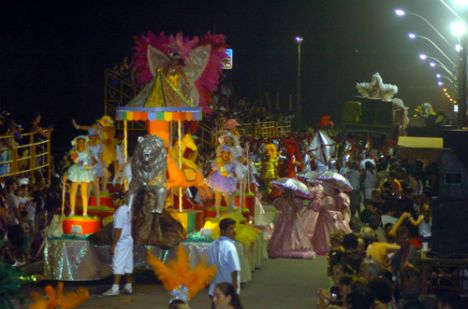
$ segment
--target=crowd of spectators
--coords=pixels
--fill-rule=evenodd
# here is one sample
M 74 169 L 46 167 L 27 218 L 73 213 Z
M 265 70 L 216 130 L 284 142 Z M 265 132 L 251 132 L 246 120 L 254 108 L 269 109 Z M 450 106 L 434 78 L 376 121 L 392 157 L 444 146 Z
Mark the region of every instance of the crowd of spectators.
M 437 165 L 415 160 L 404 160 L 395 156 L 385 156 L 377 150 L 361 149 L 355 152 L 359 155 L 353 157 L 341 167 L 340 171 L 352 184 L 355 189 L 350 195 L 352 212 L 351 225 L 353 233 L 345 235 L 342 231 L 338 231 L 331 235 L 331 250 L 328 256 L 328 274 L 330 278 L 330 286 L 319 290 L 318 294 L 319 300 L 317 308 L 466 308 L 466 304 L 459 294 L 452 292 L 441 293 L 437 295 L 424 295 L 422 287 L 423 271 L 419 258 L 425 255 L 431 246 L 431 231 L 432 219 L 431 215 L 432 197 L 437 194 Z M 429 286 L 432 279 L 427 277 Z
M 15 266 L 21 266 L 30 261 L 40 256 L 40 250 L 46 234 L 47 228 L 52 218 L 53 213 L 60 210 L 60 182 L 59 178 L 53 178 L 50 184 L 40 172 L 29 178 L 25 177 L 15 179 L 10 177 L 4 178 L 0 178 L 0 236 L 1 242 L 0 249 L 2 260 Z

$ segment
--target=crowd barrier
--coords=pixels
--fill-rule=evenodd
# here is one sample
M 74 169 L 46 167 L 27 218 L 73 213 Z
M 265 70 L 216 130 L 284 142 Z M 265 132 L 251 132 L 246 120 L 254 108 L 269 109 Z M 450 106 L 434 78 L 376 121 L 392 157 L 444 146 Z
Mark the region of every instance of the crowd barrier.
M 30 174 L 40 171 L 50 180 L 52 175 L 51 162 L 52 164 L 51 140 L 33 132 L 22 133 L 19 143 L 15 140 L 15 136 L 9 135 L 0 136 L 0 178 L 9 177 L 13 177 Z M 43 131 L 48 132 L 48 130 Z

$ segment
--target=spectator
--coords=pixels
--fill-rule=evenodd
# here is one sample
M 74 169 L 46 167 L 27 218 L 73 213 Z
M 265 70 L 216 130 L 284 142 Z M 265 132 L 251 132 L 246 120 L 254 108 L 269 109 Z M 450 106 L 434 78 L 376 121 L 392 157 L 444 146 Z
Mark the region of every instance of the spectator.
M 216 285 L 213 298 L 213 302 L 216 309 L 243 309 L 238 293 L 236 293 L 236 289 L 231 283 L 223 282 Z
M 351 217 L 352 219 L 357 211 L 358 215 L 360 211 L 361 199 L 361 194 L 360 192 L 361 188 L 360 186 L 361 174 L 359 170 L 359 164 L 355 161 L 348 161 L 348 167 L 342 171 L 344 177 L 346 177 L 354 189 L 348 193 L 351 203 Z
M 23 232 L 21 228 L 22 218 L 20 211 L 20 203 L 15 193 L 17 189 L 17 185 L 16 181 L 12 178 L 8 178 L 5 183 L 7 195 L 6 200 L 8 209 L 7 222 L 7 226 L 8 240 L 10 241 L 12 254 L 15 258 L 14 267 L 17 267 L 25 265 L 25 262 L 23 248 Z
M 365 167 L 363 173 L 363 181 L 362 185 L 364 193 L 364 198 L 367 199 L 371 200 L 372 198 L 372 194 L 374 190 L 377 186 L 378 184 L 378 180 L 375 168 L 375 165 L 370 161 L 366 161 L 365 163 Z

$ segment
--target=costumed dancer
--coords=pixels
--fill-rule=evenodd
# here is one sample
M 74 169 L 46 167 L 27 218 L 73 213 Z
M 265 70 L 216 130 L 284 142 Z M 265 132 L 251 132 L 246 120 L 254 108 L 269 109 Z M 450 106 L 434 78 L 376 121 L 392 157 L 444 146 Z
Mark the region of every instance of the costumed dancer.
M 207 181 L 208 186 L 214 190 L 215 194 L 215 200 L 216 216 L 220 217 L 221 198 L 224 197 L 228 208 L 231 211 L 235 206 L 235 194 L 237 190 L 237 181 L 235 175 L 235 165 L 233 161 L 233 151 L 231 147 L 227 146 L 222 146 L 219 154 L 212 164 L 212 172 Z
M 76 195 L 78 187 L 80 185 L 83 210 L 83 216 L 87 216 L 88 198 L 88 184 L 94 181 L 94 175 L 93 166 L 98 162 L 88 148 L 88 136 L 77 136 L 72 142 L 73 148 L 70 152 L 70 157 L 74 164 L 68 169 L 67 175 L 67 179 L 72 182 L 70 190 L 70 206 L 71 210 L 70 214 L 71 216 L 75 215 Z
M 113 186 L 120 185 L 124 185 L 125 183 L 126 178 L 125 171 L 127 164 L 127 163 L 124 156 L 124 152 L 123 137 L 122 132 L 120 132 L 116 134 L 116 142 L 117 142 L 115 146 L 116 150 L 116 158 L 118 167 L 114 174 L 113 183 L 112 181 Z M 129 183 L 129 181 L 127 178 L 127 183 Z
M 278 179 L 278 159 L 277 148 L 275 144 L 272 143 L 265 145 L 264 155 L 262 157 L 260 173 L 261 178 L 264 186 L 267 193 L 270 194 L 272 190 L 272 181 Z
M 216 274 L 217 270 L 215 266 L 208 266 L 204 263 L 200 263 L 194 267 L 192 267 L 187 253 L 183 245 L 179 245 L 175 259 L 167 263 L 157 258 L 149 251 L 147 251 L 147 260 L 156 275 L 163 284 L 164 288 L 171 293 L 172 298 L 169 302 L 169 308 L 182 308 L 179 306 L 172 306 L 176 304 L 186 305 L 195 295 L 201 291 L 212 281 Z
M 294 140 L 286 140 L 284 141 L 286 153 L 286 158 L 281 167 L 282 177 L 292 178 L 296 178 L 296 172 L 303 170 L 302 156 L 300 152 L 298 143 Z
M 337 230 L 341 230 L 346 233 L 350 233 L 352 232 L 349 226 L 350 216 L 350 200 L 346 193 L 335 187 L 325 182 L 322 184 L 323 192 L 316 192 L 316 196 L 309 205 L 310 210 L 317 212 L 318 216 L 309 216 L 316 222 L 305 222 L 306 226 L 313 227 L 313 230 L 309 229 L 308 234 L 312 236 L 311 240 L 314 251 L 320 255 L 327 255 L 330 248 L 330 235 Z M 321 189 L 318 186 L 316 190 Z
M 105 187 L 107 183 L 108 178 L 110 177 L 110 173 L 108 172 L 107 168 L 103 162 L 104 144 L 100 143 L 99 136 L 99 132 L 96 128 L 92 128 L 88 130 L 89 141 L 88 145 L 89 147 L 89 151 L 93 153 L 93 155 L 97 162 L 93 167 L 94 175 L 93 188 L 96 198 L 96 206 L 100 207 L 100 201 L 101 193 L 105 192 Z
M 95 124 L 91 125 L 79 125 L 73 118 L 72 123 L 76 130 L 88 130 L 88 132 L 93 129 L 97 130 L 100 140 L 104 147 L 103 150 L 103 162 L 105 167 L 109 167 L 112 162 L 116 165 L 116 160 L 115 137 L 115 132 L 114 123 L 110 116 L 105 115 L 98 119 L 97 119 Z M 115 171 L 118 166 L 113 166 Z M 107 185 L 107 183 L 104 183 L 104 189 Z
M 268 252 L 270 257 L 279 258 L 277 257 L 298 258 L 314 258 L 315 256 L 312 245 L 306 231 L 306 228 L 301 214 L 304 208 L 304 201 L 294 194 L 292 190 L 285 189 L 285 192 L 279 198 L 274 201 L 274 206 L 282 212 L 276 224 L 271 238 L 268 244 Z
M 217 150 L 217 155 L 219 155 L 222 147 L 226 146 L 230 147 L 233 151 L 233 162 L 235 167 L 234 174 L 239 184 L 239 191 L 241 195 L 241 201 L 239 207 L 242 208 L 243 204 L 243 193 L 245 192 L 246 180 L 248 171 L 248 167 L 242 163 L 246 162 L 246 158 L 240 145 L 238 136 L 235 132 L 237 131 L 229 131 L 223 135 L 219 139 L 220 145 Z M 229 125 L 228 128 L 232 128 Z

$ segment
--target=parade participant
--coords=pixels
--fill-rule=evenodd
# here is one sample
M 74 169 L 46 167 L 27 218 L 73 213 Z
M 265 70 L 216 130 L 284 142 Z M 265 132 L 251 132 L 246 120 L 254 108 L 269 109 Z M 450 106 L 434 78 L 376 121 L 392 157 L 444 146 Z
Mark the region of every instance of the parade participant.
M 315 254 L 312 248 L 312 245 L 306 231 L 304 223 L 301 216 L 301 213 L 304 207 L 304 202 L 299 198 L 294 196 L 294 193 L 290 190 L 285 190 L 282 196 L 275 200 L 274 203 L 275 207 L 281 212 L 279 219 L 275 224 L 275 228 L 272 236 L 268 244 L 268 252 L 270 257 L 308 258 L 314 258 Z
M 330 247 L 330 234 L 337 230 L 341 230 L 347 233 L 351 233 L 351 230 L 349 226 L 350 212 L 350 198 L 344 193 L 327 183 L 322 184 L 323 190 L 323 198 L 313 200 L 309 207 L 313 210 L 319 213 L 315 224 L 314 231 L 308 234 L 312 234 L 312 245 L 314 250 L 317 254 L 324 255 L 328 254 Z M 309 224 L 306 221 L 305 224 Z
M 120 293 L 119 287 L 122 275 L 126 275 L 126 283 L 124 289 L 124 293 L 129 294 L 133 294 L 133 289 L 132 285 L 133 279 L 133 240 L 131 232 L 131 209 L 125 204 L 125 197 L 123 192 L 115 191 L 112 196 L 113 204 L 119 206 L 114 215 L 114 227 L 112 243 L 110 249 L 110 251 L 113 257 L 112 262 L 114 281 L 112 287 L 102 295 L 109 296 L 119 295 Z
M 93 188 L 96 198 L 96 206 L 100 207 L 100 199 L 101 193 L 103 193 L 109 177 L 109 173 L 106 167 L 103 162 L 103 158 L 104 146 L 100 143 L 98 130 L 92 127 L 88 132 L 89 141 L 88 146 L 89 146 L 89 150 L 93 155 L 96 160 L 96 164 L 93 166 L 94 178 L 93 184 Z
M 67 170 L 67 178 L 72 182 L 70 190 L 70 206 L 71 210 L 70 214 L 71 216 L 75 215 L 76 195 L 79 186 L 80 186 L 83 209 L 83 216 L 87 216 L 88 200 L 88 187 L 89 183 L 93 182 L 94 178 L 93 166 L 96 164 L 97 160 L 89 150 L 88 147 L 88 136 L 77 136 L 72 142 L 73 148 L 70 152 L 70 157 L 74 164 Z
M 215 192 L 215 200 L 216 216 L 220 217 L 221 199 L 223 196 L 230 212 L 235 208 L 235 194 L 237 190 L 237 181 L 234 175 L 235 169 L 235 165 L 233 162 L 233 151 L 231 147 L 227 146 L 222 146 L 219 154 L 215 161 L 212 164 L 212 172 L 207 180 L 208 186 L 212 188 Z
M 264 154 L 261 163 L 261 169 L 260 173 L 263 184 L 267 193 L 271 193 L 272 189 L 272 181 L 278 178 L 278 161 L 277 148 L 275 144 L 266 144 Z
M 95 124 L 88 126 L 79 125 L 73 118 L 72 123 L 76 130 L 87 130 L 88 132 L 93 129 L 97 130 L 100 139 L 104 146 L 103 153 L 103 162 L 107 168 L 111 163 L 116 162 L 116 153 L 114 139 L 115 132 L 114 123 L 110 116 L 105 115 L 98 119 L 97 119 Z
M 227 282 L 232 284 L 235 293 L 239 295 L 240 293 L 240 262 L 234 239 L 236 234 L 236 222 L 232 219 L 226 218 L 221 220 L 219 224 L 220 232 L 221 236 L 216 240 L 212 242 L 208 250 L 208 254 L 209 264 L 216 266 L 217 270 L 216 276 L 209 286 L 209 296 L 214 298 L 216 285 L 222 282 Z

